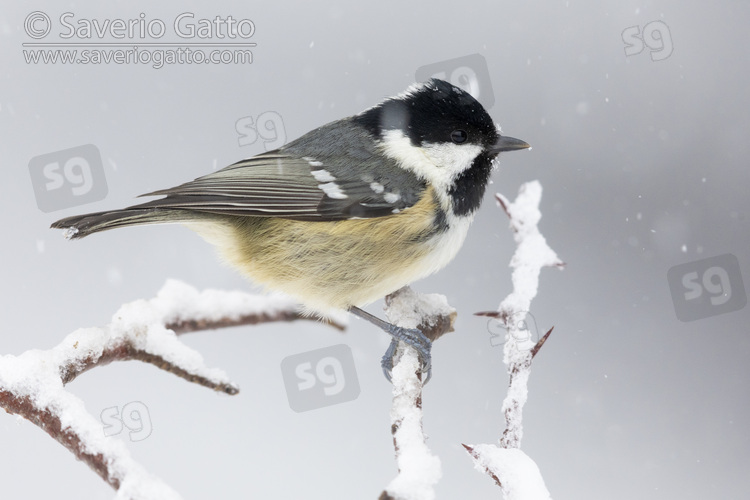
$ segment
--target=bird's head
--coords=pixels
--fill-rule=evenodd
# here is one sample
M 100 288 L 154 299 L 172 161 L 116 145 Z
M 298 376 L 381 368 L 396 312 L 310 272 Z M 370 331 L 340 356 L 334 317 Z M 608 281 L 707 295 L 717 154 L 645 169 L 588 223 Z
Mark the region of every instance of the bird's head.
M 424 83 L 415 84 L 403 93 L 388 99 L 356 116 L 355 121 L 369 130 L 375 137 L 383 153 L 398 162 L 404 168 L 412 171 L 421 178 L 436 186 L 438 190 L 455 193 L 458 211 L 472 211 L 476 209 L 489 179 L 493 161 L 500 152 L 530 148 L 529 144 L 521 140 L 502 135 L 490 116 L 481 104 L 466 91 L 440 79 L 432 79 Z

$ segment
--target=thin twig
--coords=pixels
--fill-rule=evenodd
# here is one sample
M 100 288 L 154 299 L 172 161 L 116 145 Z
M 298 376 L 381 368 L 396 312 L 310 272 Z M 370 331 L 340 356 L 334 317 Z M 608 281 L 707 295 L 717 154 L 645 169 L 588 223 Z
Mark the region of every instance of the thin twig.
M 104 366 L 115 361 L 128 361 L 135 360 L 148 363 L 188 381 L 221 392 L 232 395 L 238 394 L 239 388 L 233 384 L 219 383 L 207 378 L 188 371 L 159 356 L 134 346 L 129 341 L 129 337 L 121 342 L 113 344 L 99 354 L 93 354 L 83 359 L 70 360 L 60 366 L 61 379 L 64 385 L 70 383 L 83 373 L 99 366 Z M 300 320 L 309 320 L 321 322 L 342 331 L 347 327 L 333 320 L 322 320 L 299 312 L 295 310 L 282 310 L 272 313 L 263 311 L 258 313 L 243 315 L 238 318 L 221 318 L 217 320 L 193 319 L 183 319 L 166 325 L 166 329 L 172 331 L 178 335 L 202 331 L 274 322 L 288 322 Z
M 527 384 L 532 360 L 550 336 L 552 328 L 529 350 L 521 347 L 518 334 L 538 289 L 540 272 L 543 267 L 552 266 L 562 268 L 564 264 L 547 244 L 538 229 L 538 223 L 541 217 L 539 209 L 542 189 L 540 184 L 535 181 L 522 185 L 516 200 L 512 203 L 499 193 L 495 199 L 509 218 L 517 248 L 511 261 L 513 290 L 501 303 L 496 311 L 486 311 L 475 314 L 498 319 L 507 329 L 507 341 L 504 347 L 504 358 L 509 374 L 508 392 L 502 407 L 505 424 L 498 447 L 494 445 L 464 446 L 471 455 L 475 463 L 501 487 L 506 498 L 547 499 L 549 495 L 536 465 L 519 449 L 523 432 L 522 415 L 527 396 Z M 525 464 L 526 470 L 522 473 L 519 461 Z M 520 490 L 527 493 L 517 496 Z
M 477 451 L 471 445 L 462 444 L 462 445 L 472 457 L 476 461 L 480 461 L 481 457 Z M 494 471 L 486 467 L 483 467 L 485 473 L 491 477 L 495 481 L 498 486 L 502 488 L 502 483 Z
M 77 433 L 72 431 L 69 427 L 63 427 L 59 415 L 48 408 L 40 407 L 28 396 L 18 396 L 7 390 L 0 389 L 0 405 L 7 413 L 19 415 L 23 417 L 46 432 L 74 455 L 76 459 L 85 463 L 108 484 L 116 490 L 120 488 L 120 479 L 112 474 L 105 457 L 102 453 L 94 453 L 87 451 L 83 441 Z

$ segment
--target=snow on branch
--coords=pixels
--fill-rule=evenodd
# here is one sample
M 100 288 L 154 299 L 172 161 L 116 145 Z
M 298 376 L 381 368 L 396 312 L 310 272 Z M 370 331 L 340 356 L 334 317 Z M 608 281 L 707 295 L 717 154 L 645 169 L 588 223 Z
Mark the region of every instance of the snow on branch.
M 393 397 L 391 412 L 391 426 L 398 470 L 398 474 L 380 495 L 379 500 L 433 500 L 435 496 L 434 488 L 442 475 L 440 461 L 427 447 L 422 425 L 422 376 L 420 364 L 416 350 L 400 341 L 392 369 Z M 386 297 L 386 315 L 391 323 L 404 328 L 417 328 L 432 341 L 453 330 L 456 311 L 448 304 L 445 296 L 437 294 L 418 294 L 407 286 Z
M 537 227 L 542 215 L 539 209 L 542 192 L 541 184 L 536 180 L 522 185 L 515 201 L 511 202 L 500 194 L 496 195 L 497 201 L 509 217 L 517 248 L 511 260 L 513 290 L 500 304 L 497 311 L 478 314 L 497 318 L 508 331 L 504 350 L 504 360 L 510 374 L 509 390 L 502 407 L 505 420 L 505 428 L 498 446 L 492 445 L 464 445 L 474 460 L 475 466 L 492 477 L 502 489 L 506 500 L 546 500 L 551 498 L 536 464 L 520 450 L 522 434 L 522 411 L 528 395 L 527 383 L 532 360 L 551 333 L 552 328 L 535 344 L 529 345 L 525 319 L 533 299 L 537 295 L 540 271 L 543 267 L 554 266 L 561 268 L 565 265 L 549 246 Z
M 169 500 L 181 498 L 174 490 L 147 472 L 131 458 L 127 449 L 121 441 L 104 435 L 101 424 L 86 411 L 83 401 L 65 389 L 65 385 L 87 370 L 119 360 L 139 360 L 147 362 L 190 381 L 227 394 L 237 394 L 239 390 L 222 370 L 207 367 L 201 355 L 178 340 L 178 335 L 187 332 L 277 321 L 312 319 L 301 314 L 296 303 L 283 296 L 256 296 L 243 293 L 208 290 L 201 292 L 179 281 L 169 280 L 153 299 L 136 301 L 122 306 L 106 327 L 79 329 L 70 334 L 57 346 L 48 350 L 30 350 L 18 356 L 8 355 L 0 356 L 0 406 L 9 413 L 20 415 L 44 430 L 86 464 L 119 493 L 116 498 Z M 333 326 L 343 330 L 344 323 L 328 321 Z

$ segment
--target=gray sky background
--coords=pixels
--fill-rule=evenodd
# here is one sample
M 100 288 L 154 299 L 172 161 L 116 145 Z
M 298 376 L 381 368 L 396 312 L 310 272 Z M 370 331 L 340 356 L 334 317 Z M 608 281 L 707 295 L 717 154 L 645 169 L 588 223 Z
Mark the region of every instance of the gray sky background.
M 746 289 L 750 278 L 750 219 L 748 152 L 750 63 L 747 56 L 750 4 L 726 0 L 719 2 L 395 2 L 280 5 L 272 2 L 128 2 L 37 2 L 33 7 L 7 6 L 0 13 L 0 135 L 2 258 L 0 355 L 54 346 L 75 328 L 105 324 L 122 303 L 154 296 L 167 278 L 177 278 L 199 288 L 251 289 L 251 285 L 217 261 L 212 248 L 182 226 L 144 227 L 106 233 L 68 243 L 48 225 L 62 216 L 126 206 L 139 194 L 180 183 L 264 150 L 262 141 L 239 147 L 235 122 L 271 110 L 281 116 L 288 141 L 323 123 L 356 113 L 408 87 L 420 66 L 477 53 L 486 58 L 495 102 L 489 112 L 507 134 L 529 141 L 533 151 L 504 155 L 463 250 L 446 270 L 414 285 L 418 291 L 444 293 L 459 313 L 457 331 L 441 339 L 434 348 L 434 376 L 424 393 L 425 430 L 444 467 L 437 498 L 499 498 L 499 490 L 474 469 L 460 443 L 495 442 L 502 430 L 500 407 L 507 386 L 501 347 L 491 347 L 486 321 L 471 314 L 494 308 L 511 289 L 508 263 L 514 248 L 506 217 L 490 198 L 498 191 L 513 199 L 521 183 L 538 178 L 544 187 L 541 229 L 568 269 L 545 269 L 532 311 L 539 330 L 556 327 L 532 371 L 522 447 L 537 463 L 554 499 L 745 498 L 750 487 L 749 308 L 684 322 L 677 319 L 666 274 L 671 267 L 729 253 L 737 258 Z M 396 473 L 389 426 L 390 390 L 378 366 L 389 339 L 368 325 L 354 320 L 345 335 L 314 324 L 268 325 L 189 335 L 184 341 L 203 353 L 209 365 L 225 369 L 242 388 L 238 397 L 222 396 L 140 363 L 119 363 L 84 374 L 69 387 L 93 414 L 137 400 L 147 405 L 154 432 L 142 442 L 124 439 L 135 458 L 187 498 L 375 498 Z M 161 18 L 168 24 L 182 12 L 194 12 L 196 19 L 230 15 L 256 23 L 252 65 L 79 65 L 25 64 L 22 52 L 24 18 L 33 10 L 44 11 L 54 20 L 68 10 L 78 19 Z M 111 498 L 113 491 L 37 427 L 5 414 L 0 415 L 0 479 L 9 498 Z M 301 413 L 290 410 L 280 368 L 284 357 L 341 343 L 352 348 L 361 391 L 357 400 Z M 101 153 L 109 192 L 104 200 L 44 214 L 38 207 L 27 166 L 35 156 L 93 143 Z M 663 21 L 674 51 L 661 61 L 658 51 L 626 56 L 623 30 Z

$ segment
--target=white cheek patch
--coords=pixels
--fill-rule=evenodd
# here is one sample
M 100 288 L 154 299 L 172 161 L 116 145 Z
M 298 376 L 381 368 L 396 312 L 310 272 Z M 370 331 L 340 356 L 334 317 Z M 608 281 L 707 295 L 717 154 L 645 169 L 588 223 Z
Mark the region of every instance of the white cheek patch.
M 383 135 L 382 149 L 385 155 L 399 162 L 402 167 L 413 172 L 419 177 L 435 185 L 439 192 L 448 189 L 458 174 L 471 166 L 474 160 L 482 151 L 482 146 L 470 144 L 459 145 L 453 144 L 427 144 L 422 147 L 416 147 L 411 142 L 400 130 L 388 130 Z
M 382 148 L 385 155 L 399 162 L 400 166 L 414 173 L 420 178 L 425 180 L 439 187 L 445 187 L 449 185 L 452 180 L 452 174 L 446 169 L 440 169 L 434 163 L 425 153 L 421 148 L 413 146 L 409 138 L 404 135 L 400 130 L 388 130 L 383 133 L 383 137 Z
M 442 168 L 450 170 L 456 175 L 471 167 L 474 160 L 483 150 L 482 146 L 471 144 L 467 144 L 459 145 L 451 143 L 431 144 L 427 143 L 422 148 L 426 155 L 431 158 L 434 163 Z

